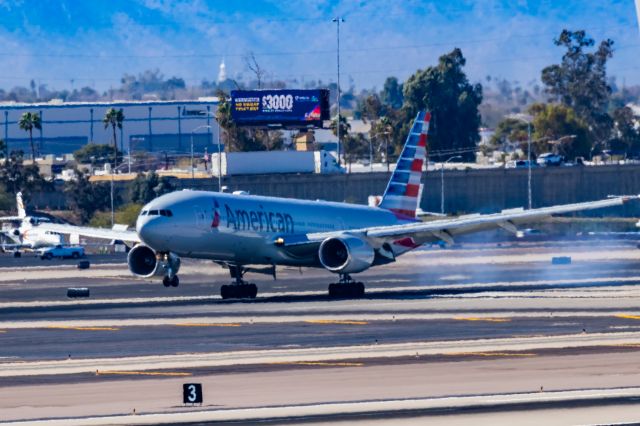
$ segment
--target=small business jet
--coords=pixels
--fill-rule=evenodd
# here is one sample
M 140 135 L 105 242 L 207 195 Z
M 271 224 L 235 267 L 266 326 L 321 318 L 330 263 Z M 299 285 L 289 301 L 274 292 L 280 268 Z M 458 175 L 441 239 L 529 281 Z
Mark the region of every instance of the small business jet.
M 519 208 L 486 215 L 473 215 L 422 222 L 416 219 L 422 171 L 425 160 L 430 113 L 418 112 L 400 157 L 379 205 L 375 207 L 333 202 L 300 200 L 271 197 L 188 190 L 183 190 L 160 196 L 144 206 L 137 220 L 135 232 L 49 224 L 38 225 L 49 231 L 136 243 L 127 256 L 130 272 L 139 277 L 162 277 L 164 286 L 178 286 L 181 258 L 208 259 L 229 269 L 234 282 L 221 288 L 222 298 L 254 298 L 258 287 L 243 280 L 244 274 L 248 272 L 275 274 L 275 268 L 280 265 L 323 268 L 338 275 L 338 282 L 329 285 L 329 295 L 339 297 L 362 297 L 365 285 L 352 279 L 353 274 L 393 262 L 400 256 L 426 243 L 445 242 L 451 244 L 456 236 L 496 228 L 518 233 L 518 225 L 543 219 L 552 215 L 621 205 L 637 196 L 623 196 L 596 201 L 526 210 Z
M 18 216 L 8 216 L 0 217 L 0 222 L 4 223 L 0 232 L 10 243 L 4 243 L 0 244 L 1 251 L 12 251 L 15 253 L 22 249 L 32 250 L 64 244 L 64 239 L 63 235 L 54 231 L 38 227 L 38 224 L 44 223 L 48 223 L 49 219 L 44 217 L 28 216 L 25 209 L 22 193 L 18 191 L 16 198 Z

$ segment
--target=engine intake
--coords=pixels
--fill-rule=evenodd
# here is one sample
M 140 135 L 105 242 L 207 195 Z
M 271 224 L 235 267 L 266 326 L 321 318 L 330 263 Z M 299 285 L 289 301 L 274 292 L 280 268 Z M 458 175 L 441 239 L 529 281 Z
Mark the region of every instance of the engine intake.
M 128 267 L 133 274 L 139 277 L 148 278 L 155 276 L 168 276 L 172 278 L 178 273 L 181 262 L 179 257 L 172 253 L 157 253 L 149 247 L 143 244 L 138 244 L 129 251 L 127 258 Z
M 354 236 L 347 236 L 345 237 L 332 237 L 327 239 L 322 242 L 319 248 L 319 258 L 320 262 L 327 270 L 337 273 L 354 273 L 361 272 L 369 268 L 373 264 L 375 257 L 375 251 L 367 242 Z

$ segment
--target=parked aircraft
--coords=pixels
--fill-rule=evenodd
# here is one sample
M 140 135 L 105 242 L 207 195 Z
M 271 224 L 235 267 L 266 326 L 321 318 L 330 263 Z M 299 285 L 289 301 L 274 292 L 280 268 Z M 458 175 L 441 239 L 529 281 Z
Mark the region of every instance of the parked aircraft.
M 0 233 L 8 240 L 12 243 L 2 243 L 0 247 L 4 252 L 8 250 L 17 252 L 21 249 L 36 249 L 64 244 L 64 239 L 63 235 L 57 232 L 36 226 L 41 223 L 48 223 L 49 219 L 44 217 L 28 216 L 25 209 L 22 193 L 17 192 L 16 197 L 18 216 L 10 216 L 0 217 L 0 222 L 4 222 Z
M 235 283 L 221 287 L 222 298 L 256 297 L 257 287 L 244 281 L 244 274 L 248 272 L 274 273 L 277 265 L 323 268 L 338 275 L 338 282 L 329 285 L 329 295 L 357 297 L 364 295 L 364 284 L 353 279 L 352 275 L 374 267 L 394 262 L 397 257 L 426 243 L 443 241 L 449 243 L 458 235 L 498 228 L 517 233 L 519 224 L 541 220 L 551 215 L 620 205 L 636 196 L 618 197 L 597 201 L 527 210 L 513 209 L 487 215 L 473 215 L 422 222 L 416 219 L 422 170 L 426 151 L 430 114 L 421 111 L 415 119 L 397 164 L 378 207 L 371 207 L 342 203 L 186 190 L 160 196 L 144 206 L 137 220 L 135 232 L 49 224 L 39 225 L 47 230 L 137 243 L 128 254 L 128 265 L 131 272 L 138 277 L 162 277 L 164 286 L 179 286 L 178 274 L 182 258 L 208 259 L 228 268 Z

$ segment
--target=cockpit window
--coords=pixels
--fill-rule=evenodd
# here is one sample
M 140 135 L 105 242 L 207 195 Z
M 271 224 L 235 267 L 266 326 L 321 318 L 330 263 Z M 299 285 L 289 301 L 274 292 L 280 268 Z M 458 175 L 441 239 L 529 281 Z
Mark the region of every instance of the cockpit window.
M 147 210 L 143 210 L 141 213 L 141 216 L 143 216 L 147 215 L 148 211 Z
M 159 215 L 159 214 L 158 210 L 149 210 L 148 215 L 150 216 L 157 215 L 155 216 Z
M 170 210 L 166 210 L 162 209 L 164 210 L 159 210 L 159 212 L 161 216 L 172 217 L 173 215 L 171 211 Z

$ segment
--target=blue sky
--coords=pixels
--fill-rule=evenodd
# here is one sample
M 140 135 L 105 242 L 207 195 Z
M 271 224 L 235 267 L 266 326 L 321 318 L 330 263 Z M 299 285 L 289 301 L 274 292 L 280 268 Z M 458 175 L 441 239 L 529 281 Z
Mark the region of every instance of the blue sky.
M 178 75 L 191 83 L 215 79 L 220 61 L 224 56 L 230 77 L 250 76 L 243 57 L 253 51 L 261 66 L 274 78 L 332 81 L 336 79 L 336 28 L 331 18 L 340 14 L 346 21 L 341 27 L 343 87 L 353 83 L 358 89 L 380 87 L 387 76 L 394 75 L 403 80 L 416 70 L 434 64 L 438 56 L 459 46 L 467 59 L 467 73 L 472 81 L 482 81 L 487 74 L 525 83 L 539 78 L 541 67 L 560 61 L 562 51 L 551 42 L 563 28 L 584 29 L 598 41 L 607 37 L 615 41 L 616 51 L 609 67 L 609 74 L 617 77 L 618 83 L 640 84 L 640 39 L 633 0 L 585 1 L 572 0 L 482 1 L 451 0 L 447 1 L 387 0 L 334 1 L 253 0 L 245 1 L 194 0 L 190 1 L 142 0 L 59 0 L 55 1 L 19 0 L 0 0 L 0 88 L 27 85 L 32 78 L 53 88 L 67 88 L 89 85 L 101 90 L 118 85 L 122 74 L 158 68 L 166 76 Z

